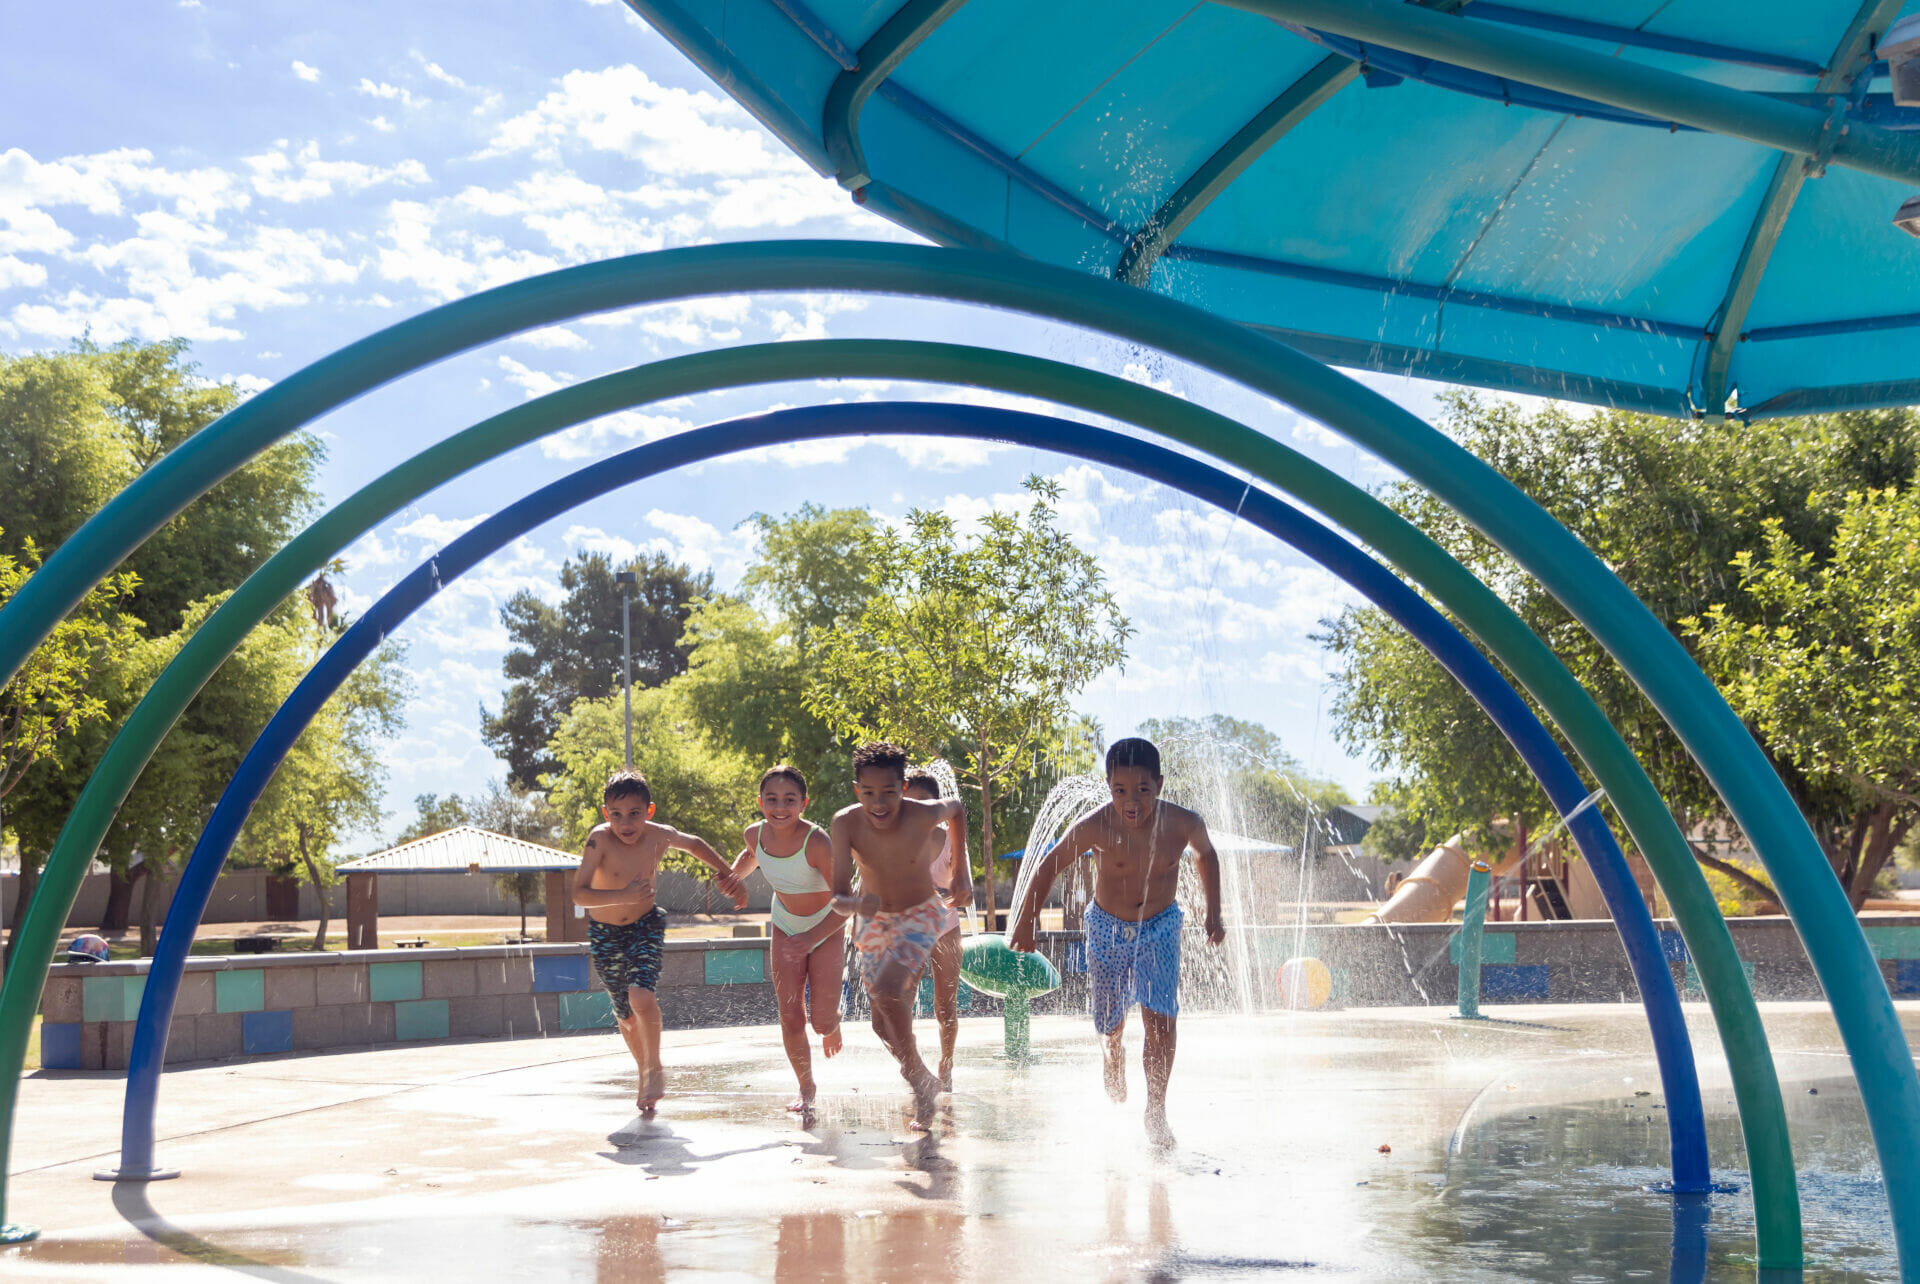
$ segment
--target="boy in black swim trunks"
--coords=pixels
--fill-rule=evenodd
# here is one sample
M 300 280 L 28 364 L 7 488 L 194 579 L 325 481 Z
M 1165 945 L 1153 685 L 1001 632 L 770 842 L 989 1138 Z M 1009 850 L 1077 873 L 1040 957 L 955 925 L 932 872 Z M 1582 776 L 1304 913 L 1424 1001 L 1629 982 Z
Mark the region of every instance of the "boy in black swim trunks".
M 661 1015 L 655 994 L 664 944 L 666 918 L 655 902 L 655 877 L 667 850 L 685 850 L 715 870 L 714 884 L 739 905 L 746 904 L 745 888 L 718 854 L 705 840 L 653 821 L 654 807 L 644 775 L 631 769 L 613 772 L 603 792 L 603 822 L 590 833 L 573 885 L 573 902 L 589 911 L 589 949 L 595 970 L 610 995 L 620 1031 L 639 1069 L 639 1088 L 636 1105 L 650 1115 L 665 1092 L 665 1078 L 660 1057 Z

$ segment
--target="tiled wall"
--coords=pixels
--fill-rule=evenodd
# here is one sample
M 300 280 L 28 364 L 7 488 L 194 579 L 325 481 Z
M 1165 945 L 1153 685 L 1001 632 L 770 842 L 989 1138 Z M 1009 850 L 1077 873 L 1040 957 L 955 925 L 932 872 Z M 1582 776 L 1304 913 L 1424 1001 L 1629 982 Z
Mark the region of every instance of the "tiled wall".
M 1327 964 L 1333 979 L 1332 1004 L 1348 1006 L 1454 1005 L 1458 992 L 1458 925 L 1424 924 L 1393 928 L 1357 925 L 1254 928 L 1247 943 L 1255 980 L 1255 998 L 1263 1006 L 1280 1007 L 1278 970 L 1289 956 L 1314 956 Z M 1483 939 L 1482 1002 L 1600 1002 L 1637 1000 L 1638 990 L 1618 936 L 1610 920 L 1488 924 Z M 1731 920 L 1735 946 L 1756 996 L 1763 1000 L 1821 999 L 1822 992 L 1791 924 L 1782 917 Z M 1920 998 L 1920 927 L 1903 915 L 1862 915 L 1860 923 L 1895 998 Z M 1085 1010 L 1085 950 L 1078 933 L 1044 933 L 1042 946 L 1064 973 L 1062 990 L 1034 1004 L 1039 1011 Z M 1685 999 L 1703 998 L 1699 979 L 1680 934 L 1669 921 L 1659 924 L 1663 952 Z M 1181 1004 L 1205 1010 L 1205 997 L 1190 987 Z
M 177 999 L 167 1047 L 167 1063 L 458 1037 L 525 1037 L 613 1027 L 610 998 L 597 984 L 582 944 L 407 951 L 394 950 L 189 960 Z M 52 967 L 42 1003 L 41 1060 L 47 1069 L 125 1069 L 149 965 L 143 962 Z M 773 989 L 766 976 L 766 940 L 668 943 L 658 990 L 664 1020 L 671 1028 L 774 1021 Z

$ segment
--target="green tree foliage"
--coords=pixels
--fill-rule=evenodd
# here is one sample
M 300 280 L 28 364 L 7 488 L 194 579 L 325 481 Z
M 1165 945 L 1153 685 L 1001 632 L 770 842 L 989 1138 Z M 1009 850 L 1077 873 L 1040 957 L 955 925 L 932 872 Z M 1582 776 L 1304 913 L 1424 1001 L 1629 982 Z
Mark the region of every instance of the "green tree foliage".
M 459 794 L 449 794 L 443 797 L 432 792 L 415 796 L 416 817 L 394 837 L 392 845 L 397 846 L 461 826 L 473 823 L 468 805 Z
M 709 735 L 695 718 L 677 682 L 633 693 L 634 765 L 648 780 L 657 820 L 705 839 L 724 855 L 738 849 L 740 830 L 757 815 L 756 799 L 759 776 L 764 767 L 735 748 Z M 563 845 L 578 850 L 601 817 L 602 790 L 609 775 L 623 765 L 623 710 L 620 696 L 577 701 L 566 713 L 549 747 L 561 769 L 545 779 L 550 803 L 560 819 Z M 667 856 L 666 867 L 705 878 L 705 867 L 693 856 L 675 852 Z
M 920 510 L 909 513 L 905 532 L 882 532 L 873 541 L 867 562 L 869 596 L 858 617 L 822 637 L 807 675 L 806 705 L 844 737 L 890 739 L 925 757 L 951 749 L 957 774 L 980 796 L 980 850 L 996 852 L 994 792 L 998 783 L 1031 768 L 1039 750 L 1070 717 L 1069 697 L 1123 657 L 1130 627 L 1106 588 L 1100 567 L 1056 525 L 1057 484 L 1032 476 L 1025 484 L 1033 500 L 1025 513 L 990 513 L 978 538 L 962 543 L 950 517 Z M 988 902 L 993 904 L 993 868 L 986 862 Z
M 560 765 L 546 750 L 573 700 L 598 698 L 620 690 L 622 655 L 622 593 L 614 575 L 631 569 L 640 581 L 632 591 L 633 682 L 636 688 L 658 686 L 686 669 L 687 651 L 681 636 L 691 605 L 712 593 L 712 574 L 694 572 L 657 554 L 617 566 L 603 553 L 583 553 L 563 564 L 560 575 L 563 600 L 555 607 L 528 590 L 515 594 L 501 610 L 502 621 L 516 646 L 504 656 L 503 669 L 510 682 L 497 715 L 482 710 L 484 739 L 507 764 L 509 780 L 528 788 Z
M 1778 519 L 1767 521 L 1764 545 L 1732 560 L 1742 589 L 1734 604 L 1718 604 L 1682 622 L 1731 704 L 1773 754 L 1797 773 L 1810 818 L 1856 908 L 1864 901 L 1887 861 L 1920 817 L 1920 571 L 1920 487 L 1813 496 L 1811 506 L 1837 511 L 1838 523 L 1824 555 L 1798 545 Z
M 60 543 L 139 473 L 241 400 L 236 387 L 206 382 L 188 359 L 185 342 L 129 342 L 105 348 L 82 342 L 67 352 L 0 357 L 0 493 L 5 495 L 6 530 L 0 534 L 0 553 L 18 559 Z M 88 695 L 103 702 L 103 715 L 87 724 L 71 723 L 58 769 L 28 772 L 9 799 L 10 819 L 29 878 L 36 871 L 109 738 L 155 672 L 158 659 L 174 654 L 215 596 L 260 565 L 313 510 L 315 477 L 324 451 L 311 434 L 297 434 L 240 468 L 170 521 L 124 563 L 113 609 L 128 618 L 111 625 L 130 645 L 95 657 L 88 670 Z M 206 710 L 233 701 L 214 688 L 190 710 L 161 754 L 179 754 L 185 745 L 216 746 L 223 736 L 251 739 L 273 707 L 264 705 L 237 722 L 207 715 Z M 128 834 L 159 830 L 137 822 L 109 840 L 104 854 L 122 874 L 138 848 Z M 156 763 L 156 780 L 170 768 Z M 135 641 L 128 627 L 145 629 Z
M 253 808 L 234 848 L 235 863 L 265 868 L 276 875 L 305 878 L 316 890 L 320 913 L 313 949 L 324 950 L 329 921 L 327 889 L 336 882 L 333 854 L 348 832 L 369 829 L 381 819 L 384 772 L 378 755 L 378 739 L 396 733 L 403 724 L 402 706 L 409 688 L 401 667 L 403 650 L 390 641 L 357 668 L 295 742 Z M 259 660 L 277 670 L 259 675 L 262 680 L 289 693 L 339 627 L 284 616 L 276 629 L 276 641 L 261 649 Z M 310 638 L 310 649 L 303 656 L 300 644 Z
M 1605 412 L 1578 419 L 1557 405 L 1529 413 L 1511 404 L 1460 393 L 1447 399 L 1442 425 L 1455 439 L 1518 485 L 1594 550 L 1677 636 L 1685 621 L 1721 608 L 1725 619 L 1740 626 L 1762 622 L 1763 607 L 1741 587 L 1741 554 L 1766 548 L 1772 527 L 1820 564 L 1832 556 L 1848 493 L 1911 487 L 1920 458 L 1920 421 L 1907 411 L 1870 411 L 1752 426 Z M 1368 750 L 1409 833 L 1483 830 L 1495 813 L 1515 814 L 1534 824 L 1549 814 L 1548 802 L 1483 715 L 1427 655 L 1374 610 L 1359 610 L 1330 623 L 1326 639 L 1346 660 L 1334 709 L 1345 742 Z M 1387 500 L 1494 588 L 1585 684 L 1637 755 L 1685 828 L 1726 821 L 1715 793 L 1664 721 L 1602 648 L 1550 595 L 1447 507 L 1417 486 L 1389 487 Z M 1785 746 L 1762 729 L 1760 741 L 1819 828 L 1819 789 L 1802 774 Z M 1752 896 L 1771 896 L 1765 881 L 1697 846 L 1702 863 L 1735 879 Z
M 469 799 L 457 794 L 422 794 L 415 797 L 416 818 L 395 838 L 395 846 L 465 825 L 557 848 L 562 845 L 565 826 L 543 793 L 495 780 L 488 782 L 485 791 Z M 526 917 L 528 905 L 544 897 L 544 875 L 536 870 L 496 875 L 493 881 L 498 892 L 517 901 L 520 917 L 520 937 L 527 937 Z
M 135 587 L 136 579 L 130 572 L 111 576 L 90 591 L 77 609 L 56 627 L 12 678 L 0 687 L 0 838 L 4 838 L 5 803 L 35 769 L 58 772 L 82 731 L 105 718 L 109 708 L 101 676 L 121 664 L 140 635 L 139 623 L 117 609 Z M 23 542 L 19 557 L 0 554 L 0 607 L 5 604 L 39 565 L 38 550 L 31 540 Z M 38 855 L 22 844 L 20 906 L 30 898 L 39 868 Z
M 1313 776 L 1284 746 L 1279 736 L 1264 726 L 1220 713 L 1201 718 L 1148 719 L 1140 724 L 1139 734 L 1159 746 L 1171 800 L 1200 809 L 1216 829 L 1234 831 L 1253 837 L 1307 847 L 1305 837 L 1333 807 L 1351 801 L 1345 790 L 1333 781 Z
M 17 553 L 29 538 L 43 550 L 54 548 L 127 483 L 242 399 L 234 385 L 207 383 L 188 359 L 184 340 L 155 343 L 129 341 L 105 348 L 82 342 L 69 352 L 0 358 L 0 478 L 5 482 L 7 529 L 0 552 Z M 156 637 L 175 631 L 190 604 L 231 588 L 279 548 L 314 511 L 316 478 L 325 450 L 312 434 L 297 433 L 242 466 L 165 525 L 128 558 L 121 568 L 138 576 L 138 586 L 124 605 Z

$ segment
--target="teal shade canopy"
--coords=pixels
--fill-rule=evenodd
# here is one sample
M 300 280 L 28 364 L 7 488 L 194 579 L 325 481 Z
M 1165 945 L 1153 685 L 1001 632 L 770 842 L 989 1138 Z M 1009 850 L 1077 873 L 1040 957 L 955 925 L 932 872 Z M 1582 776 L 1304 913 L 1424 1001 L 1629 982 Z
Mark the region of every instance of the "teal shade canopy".
M 864 206 L 937 242 L 998 249 L 1125 280 L 1268 331 L 1316 357 L 1342 365 L 1686 417 L 1730 411 L 1754 418 L 1920 402 L 1920 241 L 1893 223 L 1902 202 L 1920 192 L 1920 109 L 1897 104 L 1875 43 L 1904 10 L 1900 0 L 1418 0 L 1234 0 L 1232 4 L 1165 0 L 629 0 L 629 4 L 821 173 L 836 177 Z

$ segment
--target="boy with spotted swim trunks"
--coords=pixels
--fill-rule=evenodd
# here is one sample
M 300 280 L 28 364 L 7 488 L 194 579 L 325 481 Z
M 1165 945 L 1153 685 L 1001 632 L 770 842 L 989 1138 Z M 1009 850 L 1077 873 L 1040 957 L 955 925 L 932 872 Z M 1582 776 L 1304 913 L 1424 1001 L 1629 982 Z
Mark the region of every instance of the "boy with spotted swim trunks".
M 939 1032 L 940 1052 L 937 1074 L 943 1092 L 953 1092 L 952 1072 L 959 1025 L 958 992 L 960 978 L 962 916 L 953 906 L 972 904 L 970 869 L 964 861 L 957 861 L 945 826 L 937 828 L 930 839 L 930 872 L 937 889 L 948 897 L 940 935 L 928 961 L 932 980 L 933 1009 Z M 906 796 L 928 802 L 941 796 L 939 781 L 928 769 L 916 767 L 907 772 Z
M 651 1114 L 665 1093 L 665 1077 L 660 1056 L 661 1016 L 655 993 L 664 945 L 666 917 L 655 903 L 655 880 L 662 859 L 669 850 L 685 850 L 713 869 L 715 886 L 742 906 L 747 902 L 744 886 L 717 852 L 704 840 L 652 820 L 655 808 L 644 775 L 628 768 L 612 773 L 603 793 L 603 823 L 590 832 L 573 884 L 573 903 L 588 910 L 589 949 L 595 971 L 611 997 L 619 1030 L 640 1072 L 636 1103 L 642 1114 Z
M 936 891 L 930 867 L 939 850 L 932 841 L 936 828 L 946 824 L 960 869 L 966 867 L 966 819 L 963 804 L 950 798 L 925 801 L 905 796 L 907 758 L 904 750 L 888 743 L 867 743 L 854 750 L 856 804 L 842 809 L 833 818 L 830 833 L 835 911 L 867 919 L 857 941 L 875 1031 L 896 1060 L 913 1094 L 915 1126 L 930 1128 L 941 1084 L 919 1056 L 912 1023 L 912 1005 L 917 983 L 945 927 L 945 917 L 952 904 L 971 900 L 948 888 L 945 898 Z M 855 863 L 860 871 L 862 894 L 850 892 Z
M 1138 1002 L 1145 1034 L 1143 1064 L 1147 1085 L 1146 1131 L 1156 1146 L 1169 1147 L 1175 1143 L 1165 1113 L 1166 1092 L 1175 1054 L 1182 912 L 1175 902 L 1180 862 L 1186 850 L 1194 853 L 1206 904 L 1205 935 L 1216 947 L 1224 940 L 1218 859 L 1199 814 L 1158 800 L 1163 783 L 1158 748 L 1141 738 L 1116 741 L 1105 758 L 1111 801 L 1075 824 L 1047 854 L 1016 910 L 1008 942 L 1014 950 L 1033 951 L 1038 912 L 1059 873 L 1089 850 L 1095 858 L 1095 896 L 1085 915 L 1085 936 L 1094 1023 L 1105 1040 L 1105 1082 L 1111 1099 L 1124 1102 L 1127 1092 L 1123 1038 L 1127 1009 Z

